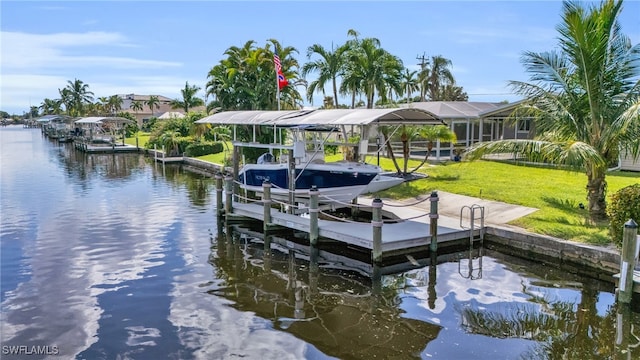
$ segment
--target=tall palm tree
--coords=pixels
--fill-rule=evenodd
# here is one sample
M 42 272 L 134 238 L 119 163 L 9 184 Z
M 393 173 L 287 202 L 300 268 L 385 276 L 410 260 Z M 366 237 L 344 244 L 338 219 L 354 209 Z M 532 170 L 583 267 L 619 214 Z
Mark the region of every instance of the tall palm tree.
M 476 159 L 486 153 L 514 151 L 535 155 L 550 163 L 567 165 L 585 172 L 587 177 L 587 195 L 590 218 L 594 221 L 606 218 L 606 174 L 608 166 L 616 164 L 620 149 L 630 150 L 636 157 L 640 151 L 640 45 L 632 46 L 629 38 L 622 34 L 618 21 L 622 8 L 622 0 L 607 0 L 586 10 L 580 2 L 564 1 L 562 22 L 557 28 L 559 35 L 559 50 L 541 53 L 525 52 L 521 60 L 531 76 L 529 82 L 510 81 L 510 86 L 519 94 L 528 98 L 527 114 L 534 116 L 536 131 L 546 136 L 544 138 L 529 140 L 510 140 L 478 144 L 466 155 Z
M 184 109 L 186 115 L 188 113 L 190 108 L 204 105 L 204 101 L 202 99 L 195 96 L 196 94 L 201 88 L 195 85 L 190 86 L 187 81 L 183 90 L 181 88 L 182 100 L 177 99 L 171 100 L 171 105 L 173 109 Z
M 343 70 L 345 48 L 343 47 L 333 50 L 327 50 L 322 46 L 318 44 L 314 44 L 307 49 L 307 58 L 310 59 L 315 54 L 319 55 L 319 59 L 303 64 L 301 76 L 305 77 L 312 72 L 318 72 L 317 80 L 311 81 L 308 86 L 306 95 L 309 101 L 313 100 L 313 92 L 324 93 L 324 87 L 329 80 L 331 83 L 335 108 L 339 108 L 338 97 L 338 87 L 337 80 Z
M 85 104 L 93 102 L 93 97 L 94 93 L 89 90 L 89 85 L 78 79 L 75 79 L 72 83 L 69 79 L 66 88 L 71 101 L 70 104 L 71 108 L 70 115 L 75 116 L 80 116 L 84 115 L 84 106 Z
M 364 38 L 359 43 L 359 47 L 349 52 L 343 85 L 348 88 L 352 87 L 360 90 L 366 95 L 366 99 L 367 108 L 374 108 L 376 90 L 384 103 L 390 88 L 398 92 L 402 92 L 401 77 L 401 72 L 403 68 L 402 61 L 397 57 L 392 55 L 380 47 L 380 41 L 374 38 Z
M 117 95 L 113 95 L 108 98 L 108 103 L 109 111 L 113 117 L 114 116 L 122 109 L 122 107 L 123 99 L 119 96 Z
M 106 97 L 99 97 L 96 106 L 97 110 L 102 114 L 100 115 L 108 115 L 109 111 L 109 97 L 104 96 Z
M 61 101 L 59 100 L 55 100 L 47 98 L 45 98 L 39 108 L 42 112 L 42 113 L 46 115 L 49 114 L 61 114 L 62 111 L 61 106 Z
M 72 108 L 73 100 L 69 89 L 68 88 L 64 88 L 62 89 L 58 89 L 60 96 L 60 103 L 64 105 L 65 109 L 65 111 L 70 117 L 72 114 Z
M 154 95 L 150 95 L 148 100 L 145 102 L 146 104 L 150 109 L 152 117 L 154 117 L 154 108 L 157 109 L 159 109 L 159 100 L 158 96 Z
M 403 92 L 406 96 L 406 102 L 409 103 L 411 99 L 411 94 L 415 91 L 419 90 L 418 80 L 416 76 L 418 72 L 409 70 L 410 69 L 405 68 L 402 74 L 402 82 Z
M 143 102 L 139 100 L 135 100 L 131 102 L 130 107 L 136 114 L 136 116 L 139 110 L 140 112 L 143 108 Z
M 429 62 L 425 63 L 419 74 L 419 78 L 421 90 L 422 101 L 424 101 L 425 95 L 432 101 L 439 101 L 443 100 L 441 93 L 443 86 L 454 84 L 455 80 L 450 68 L 452 64 L 451 60 L 445 58 L 439 55 L 435 56 L 432 56 Z

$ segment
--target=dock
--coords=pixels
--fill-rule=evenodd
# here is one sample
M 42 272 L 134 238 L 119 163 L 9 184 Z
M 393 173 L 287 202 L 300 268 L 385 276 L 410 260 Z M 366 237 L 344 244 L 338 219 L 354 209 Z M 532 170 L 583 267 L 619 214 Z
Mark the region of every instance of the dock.
M 395 215 L 397 220 L 392 219 L 382 225 L 381 248 L 383 257 L 405 253 L 409 253 L 429 246 L 432 236 L 429 222 L 414 220 L 402 220 L 401 215 L 419 215 L 419 211 L 412 209 L 387 209 Z M 368 250 L 373 251 L 373 232 L 371 223 L 348 221 L 338 221 L 318 219 L 318 233 L 321 238 L 337 241 Z M 477 227 L 471 235 L 470 230 L 461 228 L 452 218 L 442 218 L 443 225 L 437 225 L 437 240 L 438 244 L 454 241 L 480 241 L 481 229 Z M 282 227 L 308 233 L 311 227 L 310 218 L 276 211 L 272 211 L 271 224 Z M 233 209 L 233 218 L 244 217 L 256 220 L 262 221 L 264 214 L 264 205 L 234 202 L 232 205 Z

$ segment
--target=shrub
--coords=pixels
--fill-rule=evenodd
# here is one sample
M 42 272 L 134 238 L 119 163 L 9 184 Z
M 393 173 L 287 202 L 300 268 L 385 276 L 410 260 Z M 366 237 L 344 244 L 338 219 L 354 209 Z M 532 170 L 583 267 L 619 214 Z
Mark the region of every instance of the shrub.
M 189 157 L 196 157 L 206 155 L 219 153 L 223 151 L 223 142 L 201 142 L 199 143 L 192 143 L 186 147 L 185 151 L 185 155 Z
M 611 196 L 611 201 L 607 208 L 607 212 L 610 220 L 610 232 L 613 242 L 619 246 L 621 246 L 623 237 L 624 225 L 629 219 L 633 219 L 636 223 L 640 222 L 640 184 L 635 184 L 623 188 Z

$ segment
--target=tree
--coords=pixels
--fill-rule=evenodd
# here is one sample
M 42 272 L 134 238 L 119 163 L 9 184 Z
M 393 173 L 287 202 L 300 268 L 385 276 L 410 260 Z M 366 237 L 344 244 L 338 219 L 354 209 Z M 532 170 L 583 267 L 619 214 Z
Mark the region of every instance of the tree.
M 425 95 L 432 101 L 440 101 L 444 100 L 441 93 L 443 86 L 455 84 L 455 80 L 453 75 L 450 70 L 452 64 L 451 60 L 444 58 L 442 55 L 432 56 L 429 62 L 423 62 L 420 72 L 418 76 L 420 85 L 422 102 L 424 99 Z
M 174 109 L 183 109 L 185 112 L 185 114 L 188 114 L 190 108 L 204 105 L 204 101 L 202 99 L 195 96 L 201 88 L 195 85 L 189 87 L 188 81 L 187 81 L 184 88 L 180 90 L 182 95 L 182 100 L 177 99 L 171 100 L 171 107 Z
M 366 99 L 367 108 L 374 108 L 376 90 L 384 103 L 387 99 L 388 89 L 393 89 L 397 92 L 402 92 L 401 76 L 401 72 L 403 68 L 402 61 L 397 57 L 392 55 L 380 47 L 380 43 L 378 39 L 372 38 L 365 38 L 360 41 L 351 43 L 352 48 L 348 51 L 345 74 L 342 86 L 343 91 L 361 92 L 365 94 Z
M 302 77 L 306 77 L 310 72 L 318 72 L 317 80 L 311 81 L 308 86 L 306 95 L 310 102 L 313 97 L 313 93 L 316 92 L 324 94 L 324 87 L 327 82 L 331 82 L 333 97 L 335 104 L 335 108 L 339 108 L 338 97 L 338 86 L 337 79 L 343 71 L 344 57 L 345 48 L 343 47 L 330 51 L 318 44 L 314 44 L 307 49 L 307 58 L 310 59 L 315 54 L 319 55 L 319 59 L 304 64 L 302 68 Z
M 153 118 L 154 116 L 154 108 L 157 109 L 159 109 L 159 100 L 158 96 L 152 95 L 150 95 L 148 100 L 145 102 L 146 104 L 150 109 L 152 116 Z
M 84 115 L 84 108 L 85 104 L 92 103 L 94 93 L 89 90 L 89 85 L 82 82 L 81 80 L 75 79 L 73 82 L 69 80 L 67 85 L 65 89 L 67 90 L 64 96 L 68 102 L 67 105 L 69 106 L 67 110 L 70 116 L 80 116 Z
M 51 114 L 61 114 L 62 110 L 61 108 L 61 104 L 62 104 L 60 100 L 54 100 L 47 98 L 45 98 L 39 108 L 42 112 L 44 115 Z
M 510 85 L 516 93 L 525 96 L 528 101 L 519 111 L 534 117 L 536 131 L 545 136 L 532 140 L 508 140 L 475 144 L 465 156 L 475 159 L 487 153 L 506 152 L 518 152 L 536 157 L 550 163 L 568 166 L 586 172 L 588 209 L 592 221 L 606 219 L 606 174 L 608 166 L 616 164 L 620 149 L 630 150 L 635 157 L 640 153 L 640 83 L 638 79 L 640 62 L 640 45 L 632 46 L 628 37 L 623 35 L 617 19 L 622 9 L 622 1 L 608 0 L 586 11 L 579 2 L 564 1 L 562 23 L 557 27 L 559 34 L 559 50 L 541 53 L 525 52 L 521 60 L 530 76 L 531 82 L 510 81 Z
M 113 95 L 108 98 L 108 109 L 109 109 L 108 113 L 113 116 L 115 116 L 122 108 L 123 99 L 119 96 L 117 95 Z
M 132 109 L 136 114 L 136 116 L 139 110 L 140 112 L 143 108 L 143 102 L 139 100 L 135 100 L 131 102 L 130 109 Z

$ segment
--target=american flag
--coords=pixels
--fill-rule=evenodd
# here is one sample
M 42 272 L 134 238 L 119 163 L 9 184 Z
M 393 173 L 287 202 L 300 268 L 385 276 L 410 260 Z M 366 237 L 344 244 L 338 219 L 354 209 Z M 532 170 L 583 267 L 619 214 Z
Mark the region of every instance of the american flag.
M 274 46 L 274 61 L 277 77 L 279 90 L 281 90 L 286 86 L 288 85 L 288 82 L 282 71 L 280 58 L 279 57 L 277 51 Z
M 274 49 L 274 62 L 276 70 L 276 72 L 281 72 L 281 64 L 279 56 L 276 49 Z

